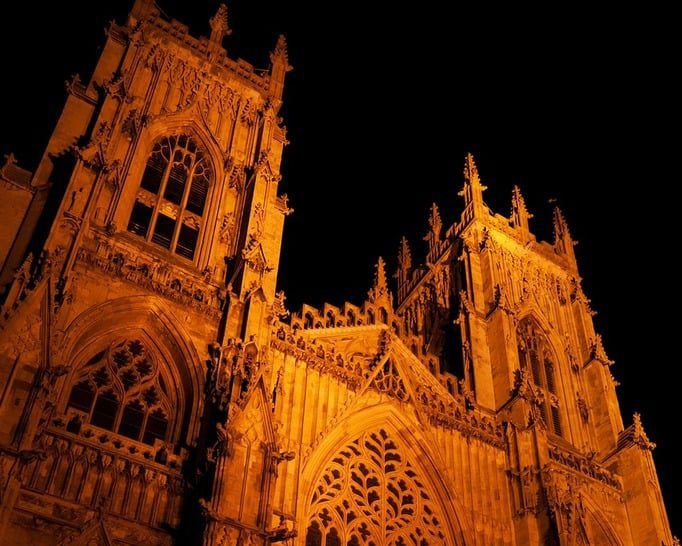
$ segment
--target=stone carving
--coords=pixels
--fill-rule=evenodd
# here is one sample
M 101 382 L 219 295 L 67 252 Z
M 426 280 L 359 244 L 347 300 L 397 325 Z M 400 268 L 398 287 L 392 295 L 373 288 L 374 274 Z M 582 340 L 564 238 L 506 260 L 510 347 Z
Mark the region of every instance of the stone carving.
M 611 472 L 597 463 L 594 453 L 588 455 L 584 455 L 563 449 L 556 445 L 549 445 L 549 452 L 550 459 L 583 475 L 597 480 L 611 487 L 620 491 L 622 487 L 620 480 Z
M 641 415 L 638 413 L 634 413 L 633 417 L 632 434 L 632 438 L 634 443 L 643 449 L 651 451 L 656 448 L 656 444 L 650 441 L 644 429 L 641 419 Z
M 390 544 L 410 544 L 419 543 L 435 545 L 449 544 L 440 507 L 409 457 L 395 440 L 383 429 L 365 433 L 342 448 L 330 462 L 318 480 L 310 503 L 307 532 L 309 537 L 326 537 L 327 545 L 336 540 L 340 544 L 348 544 L 386 546 Z
M 406 387 L 395 366 L 394 361 L 388 358 L 373 380 L 373 387 L 378 391 L 389 395 L 405 403 L 410 398 Z
M 219 318 L 222 314 L 221 310 L 224 300 L 217 286 L 206 283 L 200 275 L 192 276 L 179 269 L 136 252 L 122 244 L 100 239 L 94 249 L 83 246 L 79 251 L 77 259 L 82 262 L 128 282 L 134 283 L 151 291 L 194 309 L 211 318 Z
M 231 245 L 232 239 L 234 234 L 235 222 L 234 213 L 228 213 L 223 216 L 220 224 L 219 233 L 219 238 L 220 242 L 226 245 L 229 249 Z

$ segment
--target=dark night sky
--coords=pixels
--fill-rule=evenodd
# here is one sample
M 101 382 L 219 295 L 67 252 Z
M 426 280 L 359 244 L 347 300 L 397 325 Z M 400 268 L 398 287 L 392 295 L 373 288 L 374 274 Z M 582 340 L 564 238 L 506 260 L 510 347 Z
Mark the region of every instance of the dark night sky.
M 599 315 L 595 319 L 615 368 L 626 424 L 634 410 L 641 410 L 649 435 L 658 445 L 655 455 L 673 529 L 682 532 L 675 505 L 680 476 L 675 457 L 678 388 L 672 349 L 677 335 L 678 289 L 671 260 L 679 257 L 675 221 L 678 217 L 679 95 L 672 14 L 651 8 L 646 12 L 621 5 L 600 11 L 573 3 L 560 7 L 454 8 L 442 13 L 435 2 L 421 2 L 401 7 L 396 2 L 372 9 L 364 2 L 318 3 L 306 8 L 300 3 L 232 0 L 229 21 L 235 32 L 225 41 L 229 53 L 264 67 L 279 32 L 287 33 L 293 72 L 289 75 L 284 114 L 291 144 L 285 152 L 282 187 L 296 210 L 286 223 L 280 280 L 292 309 L 303 303 L 361 301 L 369 285 L 374 259 L 382 253 L 392 266 L 401 234 L 410 237 L 414 256 L 422 255 L 428 205 L 437 200 L 445 221 L 452 222 L 461 211 L 460 190 L 464 152 L 473 151 L 488 189 L 485 200 L 497 211 L 508 215 L 511 185 L 520 184 L 532 212 L 535 231 L 542 239 L 551 236 L 549 198 L 557 198 L 571 224 L 586 291 Z M 64 80 L 77 71 L 87 77 L 104 40 L 103 29 L 109 19 L 123 20 L 130 4 L 124 0 L 92 2 L 18 3 L 3 7 L 4 30 L 0 37 L 4 58 L 2 94 L 5 108 L 0 134 L 0 152 L 13 151 L 24 166 L 34 167 L 65 99 Z M 193 34 L 208 34 L 208 20 L 218 5 L 213 1 L 159 0 L 164 11 L 190 25 Z

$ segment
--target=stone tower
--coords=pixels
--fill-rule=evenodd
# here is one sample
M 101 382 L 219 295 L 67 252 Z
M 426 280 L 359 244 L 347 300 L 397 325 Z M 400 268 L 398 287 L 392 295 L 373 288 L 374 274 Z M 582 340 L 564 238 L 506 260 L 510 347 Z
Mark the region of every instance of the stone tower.
M 419 261 L 405 238 L 400 241 L 393 292 L 386 263 L 379 257 L 367 299 L 359 305 L 311 307 L 289 314 L 276 284 L 284 218 L 291 212 L 285 195 L 278 195 L 279 168 L 286 137 L 279 114 L 288 62 L 285 38 L 277 39 L 267 71 L 229 57 L 222 43 L 230 30 L 224 4 L 209 21 L 210 37 L 193 38 L 183 24 L 165 18 L 150 0 L 136 0 L 125 25 L 110 25 L 103 52 L 89 81 L 70 80 L 64 109 L 35 173 L 19 167 L 11 155 L 1 169 L 0 284 L 3 288 L 0 321 L 0 540 L 3 544 L 160 545 L 164 544 L 333 546 L 444 545 L 673 545 L 648 439 L 638 415 L 624 428 L 608 360 L 581 285 L 571 234 L 560 210 L 554 212 L 554 242 L 536 241 L 521 190 L 514 187 L 510 217 L 492 213 L 483 199 L 485 189 L 472 155 L 465 158 L 461 220 L 446 227 L 435 203 L 428 214 L 427 255 Z

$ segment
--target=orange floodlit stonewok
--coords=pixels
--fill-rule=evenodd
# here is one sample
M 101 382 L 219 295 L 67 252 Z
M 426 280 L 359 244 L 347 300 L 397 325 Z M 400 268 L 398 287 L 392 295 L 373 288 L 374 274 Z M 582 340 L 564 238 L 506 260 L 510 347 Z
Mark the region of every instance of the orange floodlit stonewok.
M 170 20 L 149 0 L 137 0 L 124 24 L 111 23 L 91 79 L 71 78 L 65 105 L 36 170 L 28 172 L 10 155 L 0 168 L 0 468 L 0 545 L 108 545 L 303 546 L 674 545 L 648 440 L 639 414 L 623 422 L 608 358 L 584 293 L 569 226 L 559 207 L 553 212 L 553 240 L 541 242 L 531 231 L 529 212 L 519 187 L 511 189 L 511 216 L 497 214 L 486 205 L 484 180 L 471 153 L 465 157 L 457 219 L 446 225 L 435 203 L 425 216 L 426 255 L 417 259 L 407 238 L 400 241 L 396 269 L 378 258 L 366 300 L 289 310 L 277 281 L 284 226 L 292 210 L 280 187 L 280 165 L 287 138 L 280 114 L 285 78 L 291 68 L 284 36 L 274 39 L 267 70 L 230 57 L 221 44 L 230 31 L 224 4 L 210 19 L 210 37 L 195 38 L 181 22 Z M 498 184 L 488 192 L 510 192 Z

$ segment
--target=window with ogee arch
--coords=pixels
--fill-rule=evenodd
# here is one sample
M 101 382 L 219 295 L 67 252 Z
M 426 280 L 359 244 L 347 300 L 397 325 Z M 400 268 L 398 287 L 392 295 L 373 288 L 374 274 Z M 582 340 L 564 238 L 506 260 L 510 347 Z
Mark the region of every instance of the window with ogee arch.
M 145 167 L 127 228 L 129 232 L 139 236 L 188 260 L 194 260 L 201 229 L 204 224 L 204 216 L 208 194 L 213 175 L 209 159 L 204 152 L 189 135 L 182 134 L 162 137 L 154 145 Z

